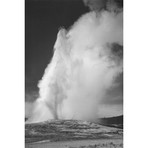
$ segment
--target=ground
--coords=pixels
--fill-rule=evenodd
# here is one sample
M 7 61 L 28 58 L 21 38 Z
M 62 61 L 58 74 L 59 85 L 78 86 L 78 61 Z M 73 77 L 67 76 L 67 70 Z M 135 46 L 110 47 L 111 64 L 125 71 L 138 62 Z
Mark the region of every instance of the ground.
M 25 124 L 25 148 L 122 148 L 123 146 L 123 130 L 118 128 L 109 127 L 100 125 L 100 124 L 85 121 L 71 120 L 51 120 L 53 121 L 48 121 L 40 123 L 29 124 Z

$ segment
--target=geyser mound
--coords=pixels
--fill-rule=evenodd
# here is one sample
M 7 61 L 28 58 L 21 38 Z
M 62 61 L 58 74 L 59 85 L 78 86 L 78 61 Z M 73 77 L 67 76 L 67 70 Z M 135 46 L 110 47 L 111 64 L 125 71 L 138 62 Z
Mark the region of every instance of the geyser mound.
M 116 83 L 115 80 L 122 72 L 123 65 L 122 61 L 123 47 L 123 26 L 122 28 L 123 20 L 123 13 L 121 12 L 117 13 L 105 11 L 98 13 L 94 12 L 90 12 L 84 15 L 67 31 L 65 29 L 61 29 L 58 34 L 56 42 L 54 46 L 54 54 L 52 59 L 46 69 L 43 77 L 38 86 L 40 90 L 39 92 L 40 96 L 35 103 L 31 119 L 30 117 L 29 122 L 36 122 L 43 121 L 51 119 L 69 119 L 92 120 L 98 117 L 98 110 L 101 103 L 106 96 L 106 92 L 111 88 L 115 87 Z

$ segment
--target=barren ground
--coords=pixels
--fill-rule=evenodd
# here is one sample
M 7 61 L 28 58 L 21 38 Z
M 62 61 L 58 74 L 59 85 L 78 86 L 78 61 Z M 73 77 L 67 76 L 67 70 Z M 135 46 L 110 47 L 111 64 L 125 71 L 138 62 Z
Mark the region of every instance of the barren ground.
M 104 126 L 94 123 L 84 121 L 72 120 L 55 120 L 53 121 L 48 121 L 40 123 L 28 124 L 25 125 L 25 148 L 122 148 L 123 146 L 123 130 L 118 128 L 115 128 Z

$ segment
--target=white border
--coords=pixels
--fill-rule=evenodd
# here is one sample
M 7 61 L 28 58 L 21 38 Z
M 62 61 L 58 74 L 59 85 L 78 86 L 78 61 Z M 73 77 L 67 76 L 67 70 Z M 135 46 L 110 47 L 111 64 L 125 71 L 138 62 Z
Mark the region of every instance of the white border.
M 148 2 L 145 0 L 137 0 L 139 1 L 131 0 L 125 0 L 124 15 L 124 147 L 127 148 L 143 148 L 147 147 L 148 131 L 148 114 L 147 116 L 148 110 L 148 84 L 147 86 L 148 80 L 148 36 L 147 38 L 148 32 L 148 10 L 147 5 L 148 7 Z
M 0 1 L 0 69 L 0 101 L 0 142 L 0 147 L 3 148 L 23 148 L 24 146 L 24 0 L 2 0 L 4 1 Z

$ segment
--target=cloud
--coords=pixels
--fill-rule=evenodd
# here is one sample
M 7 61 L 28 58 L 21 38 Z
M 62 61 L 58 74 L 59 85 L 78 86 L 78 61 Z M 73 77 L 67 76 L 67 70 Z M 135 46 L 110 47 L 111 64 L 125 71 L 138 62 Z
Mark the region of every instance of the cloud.
M 99 107 L 98 111 L 98 115 L 100 118 L 105 117 L 111 117 L 116 116 L 123 115 L 123 105 L 121 104 L 103 104 Z
M 118 11 L 122 10 L 123 6 L 123 0 L 83 0 L 84 4 L 89 7 L 92 12 L 92 10 L 97 11 L 105 10 L 112 11 Z
M 25 102 L 25 117 L 27 117 L 27 118 L 31 116 L 32 111 L 34 103 L 32 102 Z
M 38 92 L 36 91 L 26 91 L 25 94 L 25 101 L 27 102 L 31 102 L 35 101 L 38 97 Z

